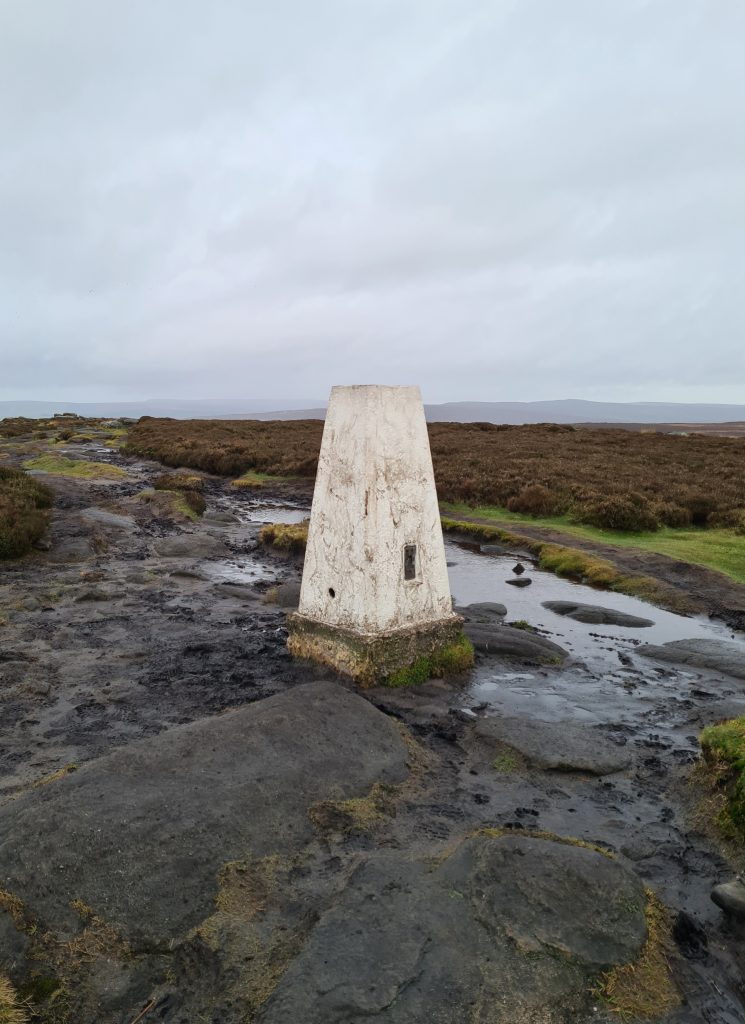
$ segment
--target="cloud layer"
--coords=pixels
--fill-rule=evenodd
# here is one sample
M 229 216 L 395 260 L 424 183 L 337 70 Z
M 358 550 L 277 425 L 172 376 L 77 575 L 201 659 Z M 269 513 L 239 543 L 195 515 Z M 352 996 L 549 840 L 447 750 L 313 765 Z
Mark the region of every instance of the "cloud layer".
M 0 35 L 0 398 L 254 397 L 323 398 L 332 382 L 421 382 L 427 400 L 524 400 L 556 397 L 721 401 L 744 400 L 745 352 L 740 278 L 745 246 L 745 87 L 741 57 L 745 10 L 738 0 L 625 0 L 615 5 L 589 0 L 340 0 L 253 2 L 237 0 L 135 0 L 123 5 L 97 0 L 0 1 L 3 31 Z

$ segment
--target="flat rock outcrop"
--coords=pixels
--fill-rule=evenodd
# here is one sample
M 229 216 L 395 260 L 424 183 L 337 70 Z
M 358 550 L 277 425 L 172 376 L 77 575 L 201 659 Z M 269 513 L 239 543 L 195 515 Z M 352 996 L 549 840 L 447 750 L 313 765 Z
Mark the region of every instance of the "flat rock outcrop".
M 742 647 L 736 644 L 713 639 L 685 639 L 687 640 L 672 641 L 662 645 L 644 645 L 637 648 L 636 653 L 655 660 L 714 670 L 738 678 L 745 679 L 745 652 Z
M 475 734 L 484 740 L 506 745 L 519 752 L 531 764 L 542 769 L 565 771 L 579 771 L 600 776 L 624 770 L 630 764 L 631 758 L 625 748 L 611 742 L 596 728 L 567 721 L 545 722 L 531 719 L 507 717 L 488 717 L 479 720 L 474 727 Z
M 170 730 L 153 739 L 139 740 L 50 784 L 32 790 L 0 808 L 0 873 L 3 887 L 19 899 L 29 911 L 55 930 L 73 929 L 79 922 L 69 904 L 80 899 L 135 944 L 163 943 L 184 933 L 208 914 L 217 893 L 217 872 L 226 862 L 248 855 L 288 854 L 305 844 L 313 834 L 307 811 L 314 802 L 330 797 L 364 796 L 375 782 L 396 783 L 407 777 L 406 748 L 396 724 L 361 697 L 336 684 L 322 682 L 303 685 L 255 704 Z
M 480 834 L 467 839 L 433 871 L 396 853 L 376 855 L 359 867 L 336 902 L 320 919 L 257 1019 L 262 1024 L 362 1024 L 372 1019 L 389 1024 L 442 1024 L 477 1019 L 496 1024 L 570 1019 L 571 1010 L 582 1006 L 590 978 L 599 971 L 636 958 L 645 940 L 644 893 L 639 879 L 617 861 L 587 848 L 535 837 Z M 476 1009 L 489 1006 L 487 1016 Z

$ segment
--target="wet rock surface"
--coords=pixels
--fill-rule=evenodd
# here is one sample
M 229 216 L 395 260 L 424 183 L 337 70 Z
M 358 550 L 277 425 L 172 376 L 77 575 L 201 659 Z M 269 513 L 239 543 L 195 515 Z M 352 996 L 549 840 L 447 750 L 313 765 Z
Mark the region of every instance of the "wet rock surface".
M 613 625 L 634 628 L 641 628 L 653 626 L 654 622 L 650 619 L 621 612 L 603 606 L 591 605 L 566 601 L 548 601 L 542 603 L 542 606 L 561 615 L 582 623 Z
M 463 611 L 465 618 L 464 631 L 473 644 L 476 650 L 486 654 L 509 657 L 532 663 L 541 663 L 561 661 L 566 657 L 567 653 L 561 646 L 539 634 L 496 622 L 490 623 L 482 617 L 472 619 L 466 607 Z
M 616 1019 L 592 993 L 604 968 L 635 957 L 644 934 L 639 893 L 647 886 L 669 907 L 675 924 L 670 962 L 684 1004 L 664 1018 L 670 1024 L 742 1024 L 745 941 L 736 919 L 711 900 L 712 887 L 741 868 L 696 824 L 691 778 L 700 728 L 743 707 L 742 682 L 722 669 L 643 658 L 632 628 L 574 621 L 540 606 L 547 599 L 593 604 L 594 593 L 529 568 L 532 586 L 522 590 L 502 586 L 522 552 L 483 554 L 448 542 L 452 587 L 478 648 L 476 670 L 467 682 L 433 680 L 417 688 L 356 692 L 285 653 L 285 610 L 297 600 L 300 565 L 257 546 L 259 524 L 284 506 L 294 517 L 310 494 L 278 489 L 251 495 L 206 478 L 207 514 L 195 523 L 139 496 L 162 468 L 88 445 L 90 458 L 116 462 L 128 477 L 112 482 L 48 478 L 56 493 L 50 549 L 2 569 L 0 593 L 0 889 L 21 902 L 22 914 L 14 921 L 0 898 L 0 965 L 20 987 L 40 974 L 57 994 L 33 1006 L 41 1024 L 129 1024 L 139 1016 L 169 1024 L 372 1020 L 536 1024 L 585 1024 Z M 656 647 L 699 626 L 694 620 L 669 621 L 654 608 L 648 634 Z M 608 849 L 613 860 L 579 842 Z M 620 610 L 639 611 L 615 595 Z
M 398 783 L 406 777 L 406 747 L 394 723 L 359 696 L 333 683 L 310 683 L 249 706 L 167 731 L 156 742 L 140 741 L 89 764 L 53 784 L 33 789 L 0 809 L 0 874 L 4 885 L 57 931 L 73 926 L 72 900 L 82 900 L 124 933 L 130 942 L 159 943 L 180 935 L 203 918 L 214 900 L 218 868 L 249 850 L 257 856 L 295 851 L 311 839 L 310 805 L 333 792 L 340 798 L 365 795 L 374 783 Z
M 646 938 L 643 889 L 637 877 L 618 863 L 596 852 L 540 838 L 476 836 L 465 841 L 433 871 L 393 854 L 374 856 L 355 872 L 333 908 L 323 915 L 258 1019 L 265 1024 L 302 1020 L 312 1024 L 360 1024 L 371 1017 L 394 1024 L 415 1024 L 422 1021 L 464 1021 L 480 1006 L 491 1007 L 485 1020 L 510 1024 L 540 1012 L 544 1019 L 563 1020 L 583 1001 L 583 986 L 598 970 L 636 958 Z
M 532 765 L 548 770 L 585 772 L 600 776 L 622 771 L 631 764 L 631 753 L 609 739 L 607 735 L 595 727 L 579 725 L 568 721 L 544 722 L 534 719 L 526 719 L 500 717 L 482 718 L 475 726 L 476 735 L 487 741 L 495 741 L 502 746 L 507 746 L 517 751 Z
M 727 913 L 740 920 L 745 921 L 745 881 L 739 877 L 732 881 L 720 884 L 712 890 L 712 900 Z
M 692 639 L 686 640 L 672 641 L 663 645 L 644 645 L 637 650 L 642 656 L 660 661 L 709 669 L 717 671 L 739 679 L 745 679 L 745 656 L 741 646 L 717 640 Z

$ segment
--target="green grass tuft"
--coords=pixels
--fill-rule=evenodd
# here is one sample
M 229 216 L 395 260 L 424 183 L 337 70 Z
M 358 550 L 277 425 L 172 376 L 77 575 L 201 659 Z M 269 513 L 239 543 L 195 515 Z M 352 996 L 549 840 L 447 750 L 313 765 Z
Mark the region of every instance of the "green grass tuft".
M 305 521 L 298 524 L 270 523 L 262 527 L 259 536 L 261 542 L 280 551 L 288 553 L 299 553 L 305 551 L 307 542 L 309 522 Z
M 26 1024 L 29 1018 L 25 1008 L 9 980 L 5 976 L 0 974 L 0 1024 Z
M 202 516 L 206 509 L 206 502 L 202 493 L 204 486 L 204 479 L 200 475 L 181 473 L 163 474 L 154 479 L 152 483 L 154 490 L 173 494 L 173 506 L 174 510 L 187 518 L 194 520 Z
M 672 976 L 670 958 L 674 951 L 674 943 L 672 937 L 672 916 L 670 912 L 650 889 L 646 889 L 645 915 L 647 926 L 647 939 L 637 961 L 616 967 L 602 975 L 594 994 L 602 1000 L 622 1021 L 656 1020 L 665 1016 L 681 1005 L 681 998 Z
M 717 822 L 726 836 L 745 842 L 745 716 L 706 727 L 701 733 L 700 742 L 705 764 L 714 786 L 725 796 Z

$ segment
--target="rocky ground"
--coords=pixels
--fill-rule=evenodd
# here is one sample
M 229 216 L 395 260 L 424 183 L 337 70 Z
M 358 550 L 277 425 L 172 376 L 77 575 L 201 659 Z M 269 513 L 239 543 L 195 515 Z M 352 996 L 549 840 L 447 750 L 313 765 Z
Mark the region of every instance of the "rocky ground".
M 745 1020 L 745 924 L 710 900 L 711 888 L 734 877 L 738 853 L 720 844 L 701 810 L 695 768 L 698 731 L 709 722 L 745 712 L 741 641 L 698 622 L 668 623 L 655 608 L 619 602 L 616 596 L 554 590 L 524 557 L 532 584 L 518 592 L 491 585 L 502 556 L 448 543 L 455 590 L 478 656 L 470 679 L 432 682 L 416 689 L 357 691 L 322 670 L 292 662 L 285 650 L 284 609 L 295 601 L 301 564 L 259 546 L 259 520 L 302 515 L 309 493 L 288 488 L 241 492 L 218 480 L 207 481 L 207 513 L 196 523 L 183 519 L 165 497 L 141 496 L 162 468 L 89 444 L 68 447 L 70 457 L 107 462 L 126 471 L 113 479 L 45 478 L 57 494 L 48 549 L 0 570 L 0 962 L 38 1021 L 71 1024 L 239 1024 L 361 1024 L 372 1020 L 394 1024 L 584 1024 L 652 1011 L 670 1024 L 733 1024 Z M 6 448 L 9 464 L 21 464 L 29 445 Z M 467 589 L 480 573 L 483 599 Z

